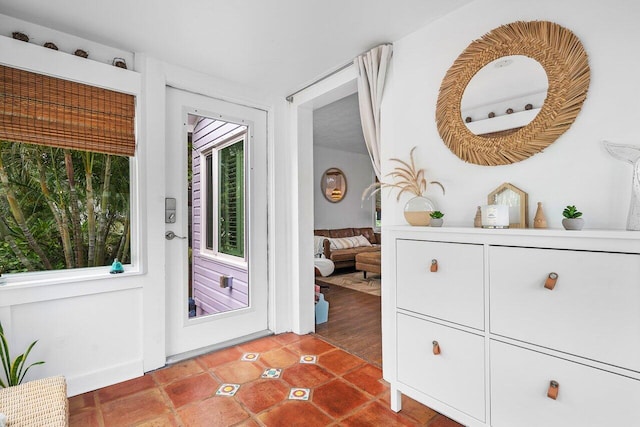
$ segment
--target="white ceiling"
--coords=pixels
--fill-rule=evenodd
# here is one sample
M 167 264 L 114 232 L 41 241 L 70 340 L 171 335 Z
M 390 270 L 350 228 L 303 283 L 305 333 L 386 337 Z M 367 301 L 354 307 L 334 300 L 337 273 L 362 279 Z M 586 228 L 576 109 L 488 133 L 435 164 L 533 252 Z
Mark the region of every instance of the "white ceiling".
M 368 154 L 363 135 L 359 113 L 358 98 L 358 94 L 353 94 L 313 111 L 313 137 L 314 145 L 355 153 Z
M 373 0 L 179 0 L 0 0 L 0 13 L 120 49 L 145 53 L 153 57 L 271 93 L 284 96 L 302 87 L 327 72 L 347 63 L 359 54 L 383 42 L 393 42 L 472 0 Z

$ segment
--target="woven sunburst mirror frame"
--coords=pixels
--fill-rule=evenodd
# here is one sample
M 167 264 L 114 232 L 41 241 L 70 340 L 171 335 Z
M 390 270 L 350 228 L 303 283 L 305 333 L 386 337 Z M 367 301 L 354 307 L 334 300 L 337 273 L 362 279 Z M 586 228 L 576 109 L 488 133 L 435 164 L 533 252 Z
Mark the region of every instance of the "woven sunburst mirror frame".
M 497 28 L 471 43 L 456 60 L 445 76 L 441 85 L 436 110 L 436 122 L 440 136 L 452 152 L 464 161 L 480 165 L 492 166 L 510 164 L 521 161 L 540 152 L 552 143 L 570 127 L 580 111 L 587 94 L 590 81 L 590 72 L 587 55 L 580 40 L 569 30 L 557 24 L 546 21 L 518 21 Z M 524 55 L 539 62 L 546 72 L 548 80 L 547 95 L 541 110 L 529 124 L 509 134 L 487 137 L 476 135 L 467 128 L 461 116 L 461 102 L 464 91 L 473 76 L 486 65 L 499 58 L 510 55 Z

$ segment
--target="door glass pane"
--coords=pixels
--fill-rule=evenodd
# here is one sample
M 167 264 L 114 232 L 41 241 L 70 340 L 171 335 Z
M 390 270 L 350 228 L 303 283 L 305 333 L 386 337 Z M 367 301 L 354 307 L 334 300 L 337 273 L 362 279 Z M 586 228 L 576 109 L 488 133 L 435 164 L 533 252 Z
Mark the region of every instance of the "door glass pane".
M 247 126 L 212 118 L 191 115 L 189 121 L 192 125 L 192 144 L 189 155 L 193 160 L 190 169 L 191 228 L 189 241 L 190 275 L 190 318 L 227 312 L 249 307 L 248 263 L 245 238 L 245 199 L 248 195 L 245 189 L 246 172 L 245 167 L 246 145 L 248 130 Z

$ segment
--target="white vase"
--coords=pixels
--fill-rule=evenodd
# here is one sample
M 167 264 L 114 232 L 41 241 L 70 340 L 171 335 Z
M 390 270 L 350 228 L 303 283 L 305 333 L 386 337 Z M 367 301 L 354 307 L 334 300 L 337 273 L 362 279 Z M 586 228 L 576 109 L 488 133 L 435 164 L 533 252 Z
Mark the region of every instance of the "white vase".
M 443 218 L 431 218 L 430 222 L 430 226 L 433 227 L 441 227 L 443 224 Z
M 429 199 L 423 196 L 416 196 L 411 199 L 405 204 L 404 213 L 405 220 L 411 225 L 416 226 L 430 226 L 430 213 L 436 210 L 435 204 Z

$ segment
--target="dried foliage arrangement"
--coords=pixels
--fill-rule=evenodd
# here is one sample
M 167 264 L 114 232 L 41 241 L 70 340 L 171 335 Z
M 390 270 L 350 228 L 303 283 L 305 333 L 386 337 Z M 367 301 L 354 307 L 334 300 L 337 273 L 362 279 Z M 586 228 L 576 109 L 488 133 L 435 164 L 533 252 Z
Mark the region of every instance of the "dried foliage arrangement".
M 540 152 L 552 143 L 571 126 L 578 114 L 586 97 L 590 81 L 590 72 L 587 55 L 580 40 L 569 30 L 557 24 L 546 21 L 518 21 L 495 29 L 469 45 L 456 60 L 445 76 L 441 85 L 436 108 L 436 119 L 438 130 L 443 140 L 452 152 L 466 162 L 489 166 L 515 163 Z M 464 91 L 473 76 L 484 66 L 497 59 L 508 55 L 524 55 L 538 61 L 546 71 L 548 82 L 547 97 L 541 110 L 529 124 L 509 134 L 490 137 L 474 135 L 463 122 L 460 106 Z
M 416 147 L 413 147 L 410 152 L 410 161 L 408 162 L 395 158 L 389 160 L 401 164 L 394 168 L 393 171 L 386 175 L 392 177 L 396 182 L 392 183 L 376 182 L 365 189 L 362 195 L 363 201 L 376 193 L 385 187 L 390 187 L 399 189 L 396 199 L 399 201 L 402 194 L 406 192 L 417 196 L 421 196 L 426 192 L 428 183 L 439 186 L 445 195 L 445 188 L 439 181 L 427 181 L 425 175 L 425 170 L 416 168 L 415 162 L 413 156 Z

